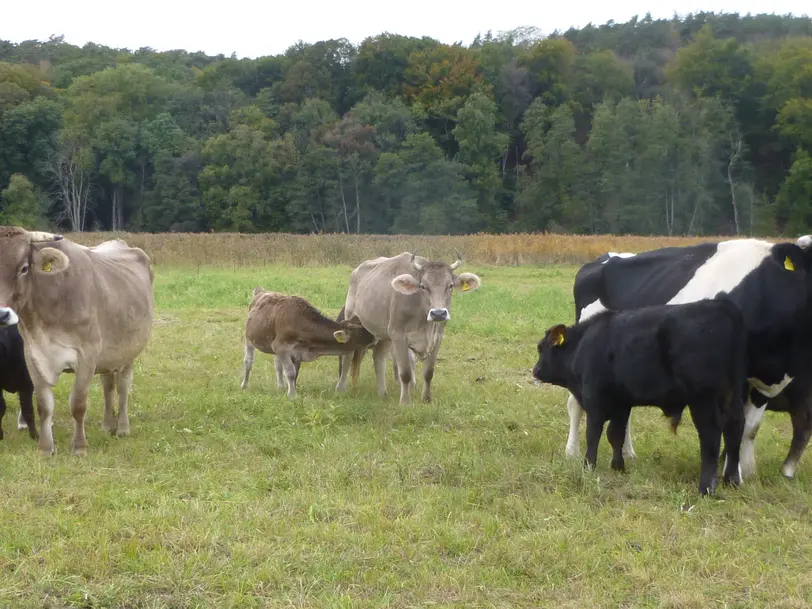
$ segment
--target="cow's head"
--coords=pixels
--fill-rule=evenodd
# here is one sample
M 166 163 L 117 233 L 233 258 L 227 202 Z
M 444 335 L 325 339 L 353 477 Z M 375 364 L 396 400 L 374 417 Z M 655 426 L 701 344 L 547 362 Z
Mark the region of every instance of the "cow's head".
M 17 227 L 0 227 L 0 327 L 17 324 L 18 318 L 17 311 L 23 310 L 28 304 L 31 298 L 32 286 L 35 280 L 60 273 L 69 267 L 69 259 L 64 253 L 54 248 L 35 246 L 35 244 L 61 240 L 63 236 L 44 232 L 30 231 Z
M 567 340 L 570 338 L 567 326 L 559 324 L 548 329 L 544 336 L 538 344 L 538 360 L 532 371 L 533 377 L 540 381 L 562 386 L 565 384 L 571 359 L 573 340 Z
M 376 338 L 362 325 L 355 321 L 344 320 L 339 323 L 340 329 L 334 332 L 333 335 L 338 343 L 348 344 L 359 349 L 366 348 L 372 345 L 376 342 Z
M 398 292 L 407 295 L 419 295 L 421 300 L 421 310 L 426 311 L 426 320 L 434 322 L 446 322 L 450 320 L 450 310 L 452 291 L 454 287 L 463 292 L 473 291 L 480 287 L 481 282 L 478 276 L 472 273 L 465 273 L 455 276 L 453 271 L 462 264 L 461 256 L 457 251 L 457 260 L 450 265 L 439 261 L 418 262 L 413 253 L 411 260 L 414 274 L 407 273 L 399 275 L 392 280 L 391 285 Z

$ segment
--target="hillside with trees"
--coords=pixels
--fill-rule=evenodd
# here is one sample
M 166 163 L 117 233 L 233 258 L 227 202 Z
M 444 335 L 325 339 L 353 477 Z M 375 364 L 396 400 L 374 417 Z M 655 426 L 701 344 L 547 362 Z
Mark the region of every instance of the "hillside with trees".
M 185 51 L 125 50 L 95 45 L 73 46 L 60 37 L 17 44 L 0 40 L 0 222 L 76 230 L 405 233 L 533 232 L 540 231 L 684 235 L 804 233 L 812 224 L 812 20 L 805 17 L 700 13 L 668 20 L 636 19 L 541 36 L 532 27 L 477 38 L 467 46 L 384 33 L 354 45 L 343 39 L 291 46 L 284 54 L 247 60 Z

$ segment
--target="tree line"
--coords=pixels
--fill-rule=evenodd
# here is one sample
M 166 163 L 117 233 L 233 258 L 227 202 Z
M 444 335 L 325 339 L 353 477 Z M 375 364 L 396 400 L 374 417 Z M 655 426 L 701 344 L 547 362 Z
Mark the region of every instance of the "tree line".
M 79 48 L 58 37 L 16 44 L 0 40 L 0 223 L 74 230 L 407 233 L 529 232 L 534 231 L 686 235 L 804 233 L 812 221 L 812 19 L 787 16 L 699 13 L 673 19 L 635 19 L 540 36 L 533 27 L 480 36 L 468 45 L 383 33 L 356 46 L 343 39 L 294 45 L 281 55 L 244 59 L 195 52 L 116 49 L 89 43 Z

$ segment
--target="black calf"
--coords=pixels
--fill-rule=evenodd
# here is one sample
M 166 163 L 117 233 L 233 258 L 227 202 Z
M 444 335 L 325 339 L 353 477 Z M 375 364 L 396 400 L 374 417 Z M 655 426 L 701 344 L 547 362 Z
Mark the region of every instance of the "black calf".
M 720 443 L 723 430 L 728 458 L 724 476 L 726 482 L 739 483 L 739 453 L 744 423 L 743 396 L 746 383 L 746 340 L 741 312 L 731 301 L 720 299 L 677 305 L 661 305 L 620 312 L 604 312 L 573 326 L 558 325 L 549 329 L 538 345 L 539 359 L 532 373 L 538 380 L 568 388 L 587 413 L 587 441 L 586 464 L 595 467 L 599 441 L 605 422 L 609 421 L 607 436 L 613 448 L 612 468 L 624 470 L 622 447 L 631 407 L 647 405 L 660 407 L 675 429 L 687 405 L 699 435 L 702 462 L 699 486 L 701 494 L 712 493 L 717 483 Z
M 25 363 L 23 340 L 16 325 L 0 328 L 0 439 L 3 439 L 2 421 L 6 411 L 6 406 L 3 391 L 19 394 L 21 416 L 28 426 L 29 435 L 36 440 L 38 436 L 34 422 L 33 397 L 33 385 Z

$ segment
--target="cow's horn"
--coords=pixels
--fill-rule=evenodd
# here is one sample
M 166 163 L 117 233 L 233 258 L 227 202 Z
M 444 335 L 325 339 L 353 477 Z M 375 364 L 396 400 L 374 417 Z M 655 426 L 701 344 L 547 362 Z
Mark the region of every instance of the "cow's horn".
M 416 261 L 416 253 L 413 253 L 411 258 L 411 262 L 413 266 L 418 272 L 422 271 L 423 268 L 421 264 Z
M 29 243 L 45 242 L 52 241 L 57 241 L 63 239 L 63 236 L 47 232 L 37 231 L 27 231 L 26 235 Z
M 460 253 L 458 249 L 454 248 L 457 256 L 457 260 L 453 263 L 450 266 L 451 270 L 454 270 L 459 267 L 462 263 L 462 258 Z

